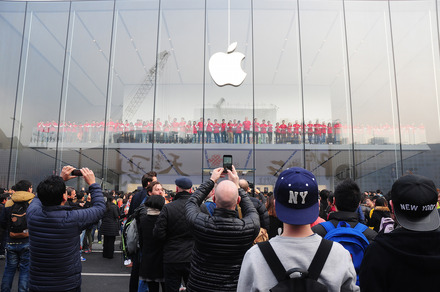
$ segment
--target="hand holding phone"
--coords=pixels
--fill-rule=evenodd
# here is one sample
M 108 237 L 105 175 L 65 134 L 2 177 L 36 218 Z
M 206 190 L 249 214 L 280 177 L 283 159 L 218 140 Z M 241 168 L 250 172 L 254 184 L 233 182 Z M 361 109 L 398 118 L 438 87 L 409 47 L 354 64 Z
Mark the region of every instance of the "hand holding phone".
M 80 169 L 74 169 L 71 173 L 72 176 L 81 176 L 83 175 Z

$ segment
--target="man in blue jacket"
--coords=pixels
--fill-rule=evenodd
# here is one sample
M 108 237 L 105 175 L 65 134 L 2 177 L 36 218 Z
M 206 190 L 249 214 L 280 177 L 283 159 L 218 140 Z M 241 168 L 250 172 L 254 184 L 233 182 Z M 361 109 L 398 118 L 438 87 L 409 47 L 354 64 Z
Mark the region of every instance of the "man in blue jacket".
M 82 168 L 81 172 L 85 181 L 89 186 L 92 207 L 85 209 L 74 209 L 70 206 L 66 206 L 67 196 L 65 181 L 74 178 L 71 174 L 75 167 L 65 166 L 61 173 L 61 177 L 53 175 L 48 177 L 37 186 L 37 196 L 28 207 L 27 214 L 30 248 L 30 264 L 29 291 L 81 291 L 81 262 L 79 250 L 80 244 L 80 235 L 83 229 L 97 221 L 102 217 L 106 209 L 101 189 L 95 181 L 95 174 L 87 168 Z

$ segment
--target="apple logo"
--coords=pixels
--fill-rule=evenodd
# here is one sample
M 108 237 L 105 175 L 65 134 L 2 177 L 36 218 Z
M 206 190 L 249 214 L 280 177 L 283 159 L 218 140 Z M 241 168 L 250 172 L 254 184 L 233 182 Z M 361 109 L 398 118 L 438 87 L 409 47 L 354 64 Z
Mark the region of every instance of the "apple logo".
M 238 86 L 242 84 L 247 74 L 242 70 L 241 65 L 241 61 L 245 58 L 244 54 L 238 52 L 234 52 L 237 46 L 237 42 L 233 42 L 228 48 L 227 53 L 222 52 L 218 52 L 211 56 L 209 63 L 209 68 L 210 74 L 215 83 L 219 86 L 229 85 Z

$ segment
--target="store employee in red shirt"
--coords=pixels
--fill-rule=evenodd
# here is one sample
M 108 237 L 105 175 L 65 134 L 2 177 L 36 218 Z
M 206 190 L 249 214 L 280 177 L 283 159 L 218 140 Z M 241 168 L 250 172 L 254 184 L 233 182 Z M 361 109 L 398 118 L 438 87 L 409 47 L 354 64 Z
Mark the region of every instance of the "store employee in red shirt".
M 249 144 L 250 144 L 250 138 L 249 136 L 251 128 L 252 123 L 248 120 L 248 117 L 245 117 L 245 121 L 243 123 L 243 134 L 244 132 L 243 138 L 245 144 L 246 142 Z

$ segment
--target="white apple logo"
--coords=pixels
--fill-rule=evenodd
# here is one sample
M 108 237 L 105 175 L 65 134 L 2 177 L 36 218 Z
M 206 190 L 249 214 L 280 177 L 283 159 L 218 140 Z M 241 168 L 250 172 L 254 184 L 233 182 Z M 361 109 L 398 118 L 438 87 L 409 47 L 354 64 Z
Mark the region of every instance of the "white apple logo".
M 237 52 L 233 52 L 237 46 L 237 42 L 233 42 L 228 48 L 227 53 L 222 52 L 218 52 L 211 56 L 209 63 L 209 69 L 211 76 L 215 83 L 219 86 L 230 85 L 237 86 L 241 85 L 245 78 L 247 74 L 242 70 L 241 65 L 241 61 L 245 58 L 244 54 Z

